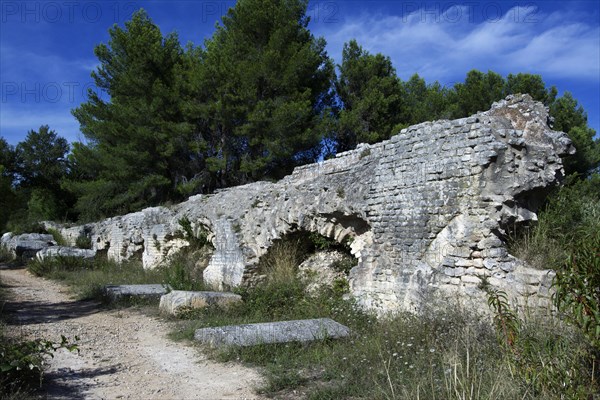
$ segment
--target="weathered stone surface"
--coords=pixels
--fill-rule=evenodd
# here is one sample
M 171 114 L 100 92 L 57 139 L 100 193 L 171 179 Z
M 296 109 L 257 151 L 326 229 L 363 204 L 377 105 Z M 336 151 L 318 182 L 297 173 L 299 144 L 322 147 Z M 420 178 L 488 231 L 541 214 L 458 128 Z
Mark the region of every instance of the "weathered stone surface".
M 345 272 L 335 267 L 345 265 L 349 260 L 347 255 L 339 251 L 320 251 L 310 256 L 298 266 L 300 277 L 306 279 L 310 282 L 307 288 L 308 292 L 314 292 L 323 286 L 332 287 L 337 280 L 346 280 L 347 276 Z
M 140 255 L 146 268 L 152 268 L 187 244 L 178 233 L 178 220 L 185 216 L 192 222 L 194 229 L 207 229 L 215 250 L 208 266 L 204 271 L 204 280 L 219 288 L 239 286 L 250 280 L 260 257 L 266 253 L 274 241 L 297 231 L 316 232 L 341 242 L 351 238 L 352 253 L 359 261 L 349 274 L 350 292 L 363 306 L 381 311 L 416 308 L 428 293 L 463 293 L 463 298 L 486 304 L 474 294 L 474 280 L 465 276 L 492 275 L 498 287 L 518 300 L 539 296 L 547 299 L 546 279 L 532 284 L 527 266 L 508 254 L 503 239 L 507 227 L 536 218 L 535 212 L 548 188 L 560 183 L 564 172 L 560 157 L 574 151 L 566 134 L 549 129 L 547 108 L 520 94 L 494 104 L 490 110 L 467 118 L 422 123 L 405 129 L 389 140 L 372 145 L 361 145 L 330 160 L 297 168 L 293 174 L 276 183 L 260 182 L 228 189 L 209 195 L 198 195 L 170 208 L 157 207 L 91 224 L 60 230 L 72 242 L 82 233 L 91 237 L 95 249 L 118 261 Z M 522 283 L 536 293 L 523 297 L 524 290 L 516 290 Z
M 36 258 L 41 261 L 48 258 L 57 257 L 73 257 L 86 259 L 90 259 L 95 257 L 97 251 L 86 249 L 81 249 L 73 247 L 57 246 L 53 246 L 51 247 L 43 248 L 36 254 Z
M 47 234 L 27 233 L 29 234 L 14 235 L 11 233 L 5 233 L 0 240 L 0 244 L 12 252 L 15 256 L 29 258 L 35 257 L 36 253 L 45 248 L 52 246 L 56 246 L 56 243 L 51 235 Z
M 155 299 L 158 301 L 162 296 L 168 292 L 168 288 L 160 284 L 141 284 L 139 285 L 108 285 L 104 287 L 104 294 L 109 301 L 114 302 L 130 299 L 139 299 L 150 300 Z
M 242 301 L 241 296 L 233 293 L 223 292 L 197 291 L 182 291 L 174 290 L 160 297 L 160 301 L 159 308 L 162 312 L 173 315 L 177 314 L 183 309 L 189 308 L 194 309 L 204 308 L 210 306 L 225 308 Z
M 347 337 L 350 333 L 350 329 L 328 318 L 287 321 L 264 323 L 206 328 L 196 330 L 194 337 L 197 341 L 215 346 L 225 345 L 248 346 L 263 344 L 294 342 L 305 342 L 330 338 L 340 338 Z

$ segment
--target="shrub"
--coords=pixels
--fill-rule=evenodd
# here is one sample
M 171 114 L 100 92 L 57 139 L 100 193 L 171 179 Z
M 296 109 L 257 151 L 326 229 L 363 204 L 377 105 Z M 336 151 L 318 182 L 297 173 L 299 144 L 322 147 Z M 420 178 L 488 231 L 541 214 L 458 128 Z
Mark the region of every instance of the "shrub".
M 59 349 L 64 348 L 70 351 L 78 351 L 78 347 L 76 343 L 80 338 L 75 337 L 75 343 L 71 343 L 66 337 L 62 336 L 60 343 L 42 339 L 38 339 L 23 341 L 17 341 L 4 338 L 0 343 L 0 370 L 2 373 L 2 380 L 0 384 L 4 386 L 3 390 L 13 390 L 18 389 L 22 386 L 41 386 L 45 362 L 48 357 L 53 357 L 53 353 Z
M 518 229 L 509 240 L 509 249 L 512 254 L 538 268 L 559 270 L 562 266 L 571 252 L 571 248 L 584 238 L 588 236 L 595 235 L 600 231 L 600 174 L 594 174 L 590 178 L 583 180 L 573 176 L 569 177 L 566 185 L 549 196 L 546 205 L 538 214 L 538 221 L 531 226 Z
M 46 230 L 48 234 L 51 234 L 55 242 L 60 246 L 68 246 L 69 244 L 62 234 L 57 230 L 52 228 L 49 228 Z
M 200 249 L 206 246 L 213 246 L 208 239 L 208 232 L 204 227 L 199 227 L 197 235 L 194 231 L 191 222 L 187 216 L 183 216 L 178 222 L 182 230 L 182 234 L 184 238 L 188 241 L 192 250 Z
M 571 253 L 567 260 L 557 272 L 554 282 L 556 304 L 559 309 L 566 312 L 572 322 L 580 328 L 594 346 L 600 350 L 600 234 L 592 235 L 582 238 L 578 244 L 573 246 Z
M 10 262 L 14 260 L 14 256 L 12 252 L 7 248 L 3 245 L 0 245 L 0 262 Z
M 92 249 L 92 241 L 90 237 L 86 235 L 79 235 L 76 240 L 75 245 L 77 248 L 84 249 Z
M 200 291 L 208 289 L 203 283 L 202 275 L 203 269 L 207 266 L 209 259 L 209 253 L 205 247 L 204 250 L 191 251 L 184 249 L 172 257 L 167 264 L 160 269 L 163 277 L 163 283 L 175 290 Z

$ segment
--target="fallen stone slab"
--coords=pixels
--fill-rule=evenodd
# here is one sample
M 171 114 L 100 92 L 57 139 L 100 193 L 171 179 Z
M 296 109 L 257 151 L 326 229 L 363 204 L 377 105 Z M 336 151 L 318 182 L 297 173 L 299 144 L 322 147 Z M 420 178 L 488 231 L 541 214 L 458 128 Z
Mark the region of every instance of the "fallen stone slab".
M 149 300 L 159 300 L 161 296 L 168 292 L 169 288 L 161 284 L 141 284 L 139 285 L 108 285 L 104 287 L 104 296 L 111 302 L 115 302 L 132 299 Z
M 226 308 L 236 303 L 240 303 L 242 300 L 241 296 L 233 293 L 225 292 L 203 291 L 183 291 L 175 290 L 162 296 L 160 300 L 159 309 L 163 312 L 173 315 L 178 314 L 182 309 L 187 308 L 198 309 L 210 306 L 214 306 Z
M 41 261 L 48 258 L 59 257 L 73 257 L 85 259 L 90 259 L 95 257 L 97 251 L 86 249 L 81 249 L 73 247 L 57 246 L 53 246 L 51 247 L 43 248 L 36 254 L 36 258 Z
M 330 338 L 341 338 L 346 337 L 351 333 L 349 328 L 329 318 L 321 318 L 319 319 L 284 321 L 263 323 L 205 328 L 196 330 L 194 337 L 197 341 L 215 346 L 225 345 L 250 346 L 261 344 L 296 342 L 305 342 Z
M 35 257 L 36 253 L 45 248 L 52 246 L 56 246 L 57 244 L 54 240 L 52 235 L 48 234 L 29 233 L 18 235 L 14 235 L 10 233 L 7 233 L 2 236 L 1 244 L 18 257 L 29 258 Z

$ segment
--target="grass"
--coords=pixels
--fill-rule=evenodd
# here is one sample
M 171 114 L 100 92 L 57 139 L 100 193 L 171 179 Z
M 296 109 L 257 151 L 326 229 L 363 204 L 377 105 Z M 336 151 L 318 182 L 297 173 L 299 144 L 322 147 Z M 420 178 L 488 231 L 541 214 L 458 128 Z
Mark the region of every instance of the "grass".
M 305 290 L 309 282 L 298 278 L 295 269 L 298 260 L 297 253 L 288 243 L 280 243 L 262 262 L 268 278 L 254 289 L 240 289 L 244 302 L 227 310 L 209 309 L 192 311 L 184 315 L 172 339 L 192 339 L 195 330 L 202 327 L 321 317 L 329 317 L 351 328 L 353 335 L 345 340 L 324 340 L 306 344 L 296 343 L 207 349 L 211 356 L 222 361 L 239 361 L 262 369 L 268 379 L 261 392 L 277 398 L 291 395 L 294 391 L 309 399 L 369 398 L 376 399 L 579 399 L 598 391 L 597 353 L 576 330 L 554 317 L 530 316 L 520 321 L 509 346 L 490 318 L 447 301 L 431 305 L 419 315 L 401 314 L 380 319 L 357 308 L 351 300 L 345 300 L 342 292 L 327 288 L 311 295 Z
M 125 262 L 120 264 L 116 262 L 104 259 L 97 259 L 89 261 L 73 257 L 57 257 L 55 258 L 48 258 L 43 261 L 35 259 L 29 262 L 27 267 L 33 274 L 64 282 L 72 287 L 78 299 L 84 300 L 89 299 L 102 299 L 102 290 L 105 285 L 116 284 L 162 283 L 162 275 L 156 271 L 144 270 L 140 262 L 136 261 Z
M 84 300 L 88 299 L 103 300 L 103 287 L 107 285 L 132 284 L 163 284 L 177 290 L 205 290 L 201 277 L 201 267 L 196 266 L 195 257 L 201 257 L 197 252 L 192 255 L 185 252 L 181 252 L 173 258 L 168 266 L 152 269 L 144 269 L 140 260 L 133 260 L 120 263 L 100 257 L 90 260 L 85 260 L 73 257 L 64 257 L 48 258 L 42 261 L 35 259 L 28 263 L 27 268 L 34 274 L 63 282 L 72 287 L 78 299 Z
M 69 246 L 68 242 L 61 233 L 57 229 L 49 228 L 47 229 L 46 229 L 48 234 L 51 234 L 55 242 L 60 246 Z
M 11 251 L 7 249 L 4 245 L 0 245 L 0 262 L 10 262 L 14 261 L 14 256 Z

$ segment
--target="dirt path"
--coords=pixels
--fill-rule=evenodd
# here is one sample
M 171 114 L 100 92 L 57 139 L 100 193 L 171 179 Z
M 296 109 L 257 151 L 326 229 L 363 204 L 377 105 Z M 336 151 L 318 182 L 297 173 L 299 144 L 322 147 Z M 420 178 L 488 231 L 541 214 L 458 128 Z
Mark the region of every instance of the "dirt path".
M 12 315 L 12 328 L 21 330 L 27 336 L 60 341 L 60 334 L 70 338 L 79 336 L 80 355 L 60 350 L 51 361 L 46 376 L 48 399 L 71 399 L 75 398 L 98 399 L 259 399 L 253 389 L 261 383 L 260 375 L 254 370 L 235 364 L 217 363 L 209 360 L 195 349 L 184 344 L 170 341 L 166 336 L 170 328 L 169 323 L 143 314 L 135 309 L 107 310 L 92 302 L 73 301 L 69 295 L 66 287 L 55 282 L 32 276 L 24 269 L 9 269 L 1 268 L 0 275 L 1 282 L 8 290 L 9 299 L 3 311 Z

